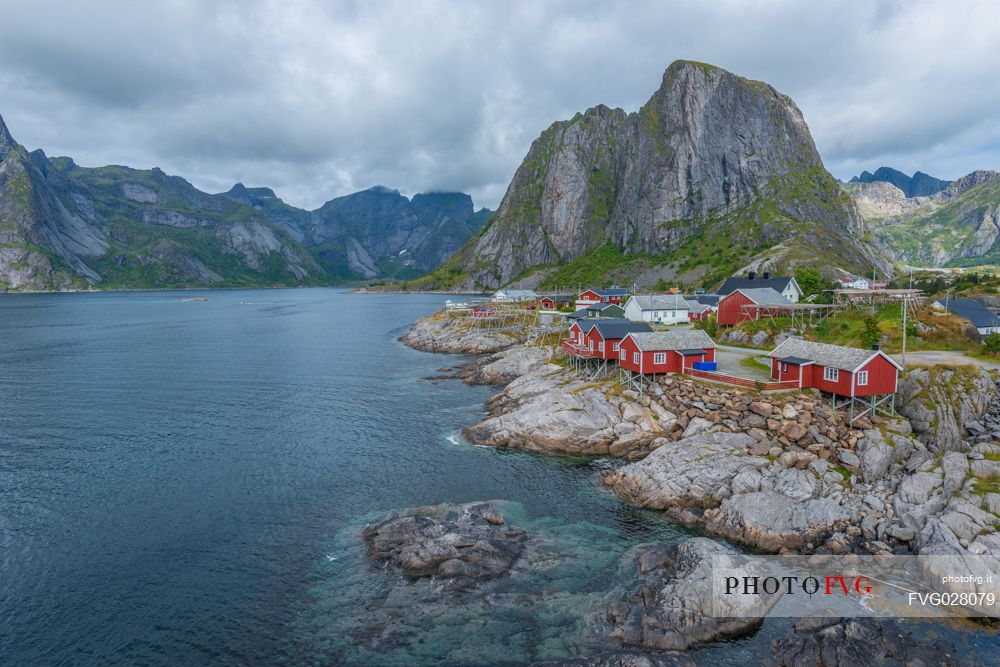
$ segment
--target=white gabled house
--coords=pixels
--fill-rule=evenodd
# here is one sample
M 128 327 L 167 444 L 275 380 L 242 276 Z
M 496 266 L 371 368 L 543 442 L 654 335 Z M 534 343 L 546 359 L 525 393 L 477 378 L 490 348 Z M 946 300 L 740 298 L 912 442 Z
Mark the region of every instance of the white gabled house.
M 518 302 L 534 300 L 538 298 L 538 294 L 534 290 L 512 289 L 498 290 L 491 299 L 496 302 Z
M 868 290 L 872 287 L 871 283 L 868 279 L 863 277 L 850 275 L 837 279 L 842 288 L 849 289 L 857 289 Z
M 641 321 L 665 324 L 688 322 L 690 306 L 685 298 L 679 294 L 643 295 L 632 296 L 625 305 L 625 317 L 633 321 L 641 322 Z

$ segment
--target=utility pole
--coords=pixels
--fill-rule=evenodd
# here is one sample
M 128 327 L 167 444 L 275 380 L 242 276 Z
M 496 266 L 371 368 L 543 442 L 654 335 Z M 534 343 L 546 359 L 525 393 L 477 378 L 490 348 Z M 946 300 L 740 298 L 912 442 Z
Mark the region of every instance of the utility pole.
M 904 295 L 903 300 L 903 305 L 902 326 L 903 330 L 902 347 L 902 365 L 904 372 L 906 369 L 906 351 L 907 329 L 907 309 L 908 295 Z

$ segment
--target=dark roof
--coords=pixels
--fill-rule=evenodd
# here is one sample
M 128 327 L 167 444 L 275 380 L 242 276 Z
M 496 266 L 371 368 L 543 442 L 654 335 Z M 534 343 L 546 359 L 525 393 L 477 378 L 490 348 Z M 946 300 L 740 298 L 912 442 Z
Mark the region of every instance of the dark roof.
M 613 288 L 590 288 L 584 291 L 591 291 L 601 296 L 627 296 L 631 292 L 626 288 L 611 287 Z
M 785 363 L 796 365 L 803 365 L 813 363 L 811 360 L 799 357 L 791 356 L 787 356 L 789 357 L 780 358 L 779 361 Z
M 964 298 L 951 298 L 947 300 L 947 310 L 957 316 L 968 320 L 977 328 L 995 327 L 1000 326 L 1000 318 L 980 303 L 974 299 Z
M 696 294 L 689 299 L 705 305 L 713 306 L 717 306 L 720 298 L 720 294 Z
M 604 310 L 608 308 L 614 308 L 619 310 L 623 310 L 621 306 L 617 304 L 605 303 L 597 303 L 586 307 L 586 310 L 595 310 L 600 311 Z
M 575 295 L 563 294 L 545 294 L 540 298 L 547 298 L 557 302 L 564 301 L 568 302 L 575 299 Z
M 791 276 L 781 276 L 775 277 L 773 276 L 768 278 L 758 277 L 751 279 L 744 277 L 736 277 L 728 278 L 718 290 L 718 295 L 724 296 L 740 289 L 767 288 L 771 288 L 780 293 L 785 289 L 793 279 Z
M 705 349 L 682 349 L 676 351 L 683 356 L 690 356 L 701 355 L 705 354 Z
M 567 314 L 566 317 L 572 319 L 582 319 L 587 318 L 588 314 L 588 308 L 583 308 L 571 313 Z
M 592 326 L 586 329 L 588 333 L 595 327 L 604 339 L 621 339 L 630 333 L 635 332 L 650 332 L 653 330 L 647 322 L 633 322 L 629 320 L 621 319 L 603 319 L 601 320 L 594 320 Z

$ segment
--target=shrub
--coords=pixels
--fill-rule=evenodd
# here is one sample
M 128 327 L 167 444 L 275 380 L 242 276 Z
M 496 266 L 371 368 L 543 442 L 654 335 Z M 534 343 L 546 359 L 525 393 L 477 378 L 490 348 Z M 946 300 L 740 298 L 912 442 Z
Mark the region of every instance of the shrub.
M 983 352 L 990 354 L 1000 354 L 1000 334 L 992 333 L 983 338 L 982 345 Z

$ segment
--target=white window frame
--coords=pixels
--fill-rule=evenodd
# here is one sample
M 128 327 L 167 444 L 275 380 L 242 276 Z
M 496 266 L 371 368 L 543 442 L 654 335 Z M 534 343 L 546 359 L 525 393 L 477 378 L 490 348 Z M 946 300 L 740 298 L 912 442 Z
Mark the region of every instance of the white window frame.
M 619 356 L 621 361 L 626 361 L 627 357 L 627 350 L 623 348 L 621 350 L 620 348 Z
M 640 362 L 640 352 L 637 351 L 633 353 L 633 363 L 635 364 L 639 364 Z
M 617 352 L 620 348 L 620 342 L 616 341 L 612 343 L 612 350 Z
M 598 348 L 599 352 L 603 353 L 605 349 L 605 345 L 604 341 L 600 341 L 598 344 Z
M 824 367 L 824 380 L 831 382 L 839 382 L 839 369 L 831 367 Z
M 788 363 L 784 362 L 781 362 L 780 367 L 780 372 L 783 373 L 787 373 L 788 369 Z
M 655 352 L 653 356 L 653 364 L 666 364 L 666 352 Z
M 859 371 L 857 374 L 857 386 L 867 386 L 869 382 L 869 371 L 865 370 L 866 371 Z

